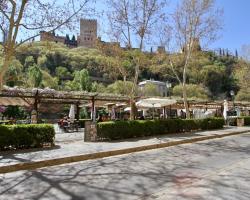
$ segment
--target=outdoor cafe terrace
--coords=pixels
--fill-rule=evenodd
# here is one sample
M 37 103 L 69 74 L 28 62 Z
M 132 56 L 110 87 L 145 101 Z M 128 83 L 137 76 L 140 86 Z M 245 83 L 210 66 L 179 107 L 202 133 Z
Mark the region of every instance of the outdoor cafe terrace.
M 102 107 L 106 105 L 112 105 L 118 104 L 125 105 L 129 106 L 130 102 L 130 98 L 127 96 L 112 94 L 97 93 L 80 91 L 69 91 L 71 92 L 63 91 L 57 91 L 53 89 L 48 88 L 42 89 L 35 88 L 31 89 L 25 89 L 16 87 L 12 88 L 6 86 L 0 93 L 0 106 L 7 106 L 11 105 L 27 107 L 33 107 L 34 110 L 38 110 L 38 104 L 72 104 L 76 105 L 76 107 L 84 105 L 91 107 L 93 111 L 95 107 Z M 193 99 L 188 99 L 189 109 L 212 109 L 223 110 L 223 101 L 191 100 Z M 250 110 L 250 102 L 229 102 L 229 107 L 236 107 L 243 110 Z M 180 98 L 178 99 L 174 99 L 176 103 L 166 106 L 161 107 L 167 107 L 171 109 L 184 109 L 184 105 L 182 99 Z M 160 97 L 156 97 L 155 99 L 164 100 L 173 100 L 173 98 Z M 147 97 L 136 97 L 136 101 L 147 99 Z

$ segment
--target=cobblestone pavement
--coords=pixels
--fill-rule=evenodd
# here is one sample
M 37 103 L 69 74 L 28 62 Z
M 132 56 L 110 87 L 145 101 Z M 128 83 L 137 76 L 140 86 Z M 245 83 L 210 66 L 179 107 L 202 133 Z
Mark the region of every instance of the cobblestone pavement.
M 69 157 L 73 156 L 107 151 L 137 147 L 146 145 L 157 144 L 167 142 L 176 141 L 211 135 L 219 135 L 233 132 L 237 132 L 250 130 L 250 127 L 229 127 L 222 130 L 208 131 L 199 132 L 183 134 L 175 134 L 159 136 L 147 138 L 130 139 L 125 141 L 103 142 L 95 142 L 97 143 L 83 141 L 83 132 L 56 134 L 56 147 L 49 149 L 45 149 L 31 150 L 15 152 L 0 152 L 0 166 L 7 166 L 15 164 L 28 162 L 35 161 L 47 160 L 55 158 Z
M 159 200 L 186 199 L 191 200 L 195 199 L 236 200 L 250 200 L 250 133 L 245 133 L 240 135 L 194 143 L 175 146 L 167 148 L 101 159 L 87 161 L 29 171 L 22 171 L 0 175 L 0 200 L 30 199 L 73 200 L 79 199 L 88 200 L 116 200 L 155 199 Z

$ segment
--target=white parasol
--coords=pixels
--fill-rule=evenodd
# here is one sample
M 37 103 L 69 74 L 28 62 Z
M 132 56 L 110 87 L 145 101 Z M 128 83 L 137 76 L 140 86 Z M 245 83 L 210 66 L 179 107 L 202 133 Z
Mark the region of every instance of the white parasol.
M 144 108 L 161 108 L 171 105 L 176 104 L 177 101 L 173 99 L 159 98 L 146 98 L 148 99 L 143 99 L 137 102 L 136 105 L 137 107 Z
M 71 104 L 69 113 L 69 117 L 72 121 L 73 120 L 75 119 L 75 105 L 73 104 Z

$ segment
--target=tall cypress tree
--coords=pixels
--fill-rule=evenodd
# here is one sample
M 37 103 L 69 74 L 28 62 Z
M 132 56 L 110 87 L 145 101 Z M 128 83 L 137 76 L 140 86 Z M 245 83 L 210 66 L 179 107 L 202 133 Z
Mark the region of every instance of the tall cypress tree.
M 219 48 L 219 56 L 222 56 L 222 50 L 223 49 Z
M 69 35 L 67 33 L 66 35 L 66 40 L 67 42 L 70 41 Z
M 238 52 L 236 48 L 235 55 L 236 59 L 238 59 Z

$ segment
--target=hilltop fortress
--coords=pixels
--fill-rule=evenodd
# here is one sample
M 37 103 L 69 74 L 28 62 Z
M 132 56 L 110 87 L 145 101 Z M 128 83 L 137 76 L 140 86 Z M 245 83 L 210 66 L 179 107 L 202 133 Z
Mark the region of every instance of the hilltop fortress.
M 97 39 L 97 20 L 81 19 L 80 22 L 80 34 L 77 38 L 78 47 L 79 46 L 81 46 L 89 48 L 95 48 L 98 37 Z
M 62 43 L 66 45 L 71 48 L 81 47 L 90 48 L 97 48 L 98 44 L 100 46 L 116 46 L 120 47 L 124 49 L 128 49 L 125 47 L 121 47 L 119 42 L 105 42 L 100 39 L 102 38 L 97 36 L 97 20 L 95 19 L 80 19 L 80 35 L 77 36 L 77 40 L 74 34 L 71 39 L 67 33 L 66 36 L 60 36 L 55 34 L 55 32 L 51 32 L 41 31 L 40 34 L 40 41 L 50 41 L 58 43 Z M 201 51 L 201 47 L 199 41 L 199 39 L 195 39 L 194 44 L 194 51 Z M 165 48 L 164 46 L 158 46 L 156 52 L 161 53 L 166 53 Z M 180 53 L 184 53 L 185 51 L 185 47 L 183 47 L 180 51 Z
M 55 32 L 51 32 L 41 31 L 40 34 L 40 41 L 52 41 L 58 43 L 63 43 L 71 48 L 78 47 L 95 48 L 97 44 L 98 39 L 97 34 L 97 20 L 91 19 L 81 19 L 80 22 L 80 34 L 81 35 L 77 36 L 77 41 L 74 35 L 73 36 L 70 40 L 69 35 L 63 36 L 56 35 Z

